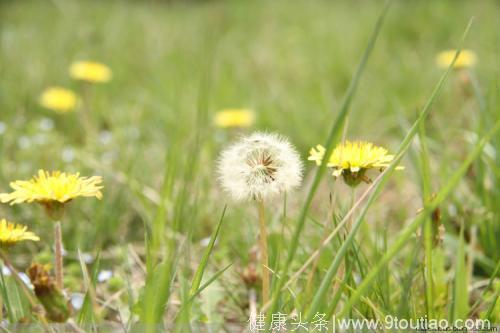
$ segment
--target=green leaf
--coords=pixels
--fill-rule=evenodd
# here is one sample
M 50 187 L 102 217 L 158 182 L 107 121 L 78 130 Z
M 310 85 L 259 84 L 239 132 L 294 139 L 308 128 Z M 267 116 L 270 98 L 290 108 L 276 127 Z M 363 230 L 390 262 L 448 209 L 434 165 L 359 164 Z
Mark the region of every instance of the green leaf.
M 216 228 L 213 232 L 210 239 L 209 243 L 206 249 L 202 259 L 194 276 L 191 286 L 190 293 L 190 297 L 198 290 L 202 280 L 204 272 L 211 254 L 213 250 L 216 240 L 219 234 L 222 223 L 226 212 L 227 206 L 224 207 L 223 211 Z

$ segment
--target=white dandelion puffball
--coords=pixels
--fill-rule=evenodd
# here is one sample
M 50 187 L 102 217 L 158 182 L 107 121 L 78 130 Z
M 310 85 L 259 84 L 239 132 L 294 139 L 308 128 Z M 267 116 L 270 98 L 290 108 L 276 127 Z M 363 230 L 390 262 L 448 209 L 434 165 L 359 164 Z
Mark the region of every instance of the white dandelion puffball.
M 267 200 L 280 194 L 291 190 L 299 186 L 302 179 L 302 164 L 299 154 L 286 138 L 276 134 L 261 133 L 257 132 L 249 136 L 243 137 L 237 142 L 230 146 L 222 152 L 218 165 L 218 171 L 219 179 L 223 189 L 236 201 L 249 200 Z

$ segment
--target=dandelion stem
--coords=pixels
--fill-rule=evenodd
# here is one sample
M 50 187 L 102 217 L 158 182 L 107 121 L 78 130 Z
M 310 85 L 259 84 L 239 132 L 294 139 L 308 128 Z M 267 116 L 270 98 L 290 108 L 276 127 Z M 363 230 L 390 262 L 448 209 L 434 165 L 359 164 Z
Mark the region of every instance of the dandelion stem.
M 347 273 L 346 275 L 346 270 L 349 265 L 349 255 L 350 251 L 347 252 L 344 258 L 344 264 L 341 263 L 338 272 L 338 278 L 335 282 L 334 288 L 336 289 L 335 295 L 341 295 L 342 291 L 342 280 L 346 279 Z M 344 241 L 352 231 L 352 226 L 354 222 L 355 215 L 354 211 L 356 204 L 356 187 L 351 187 L 351 199 L 349 207 L 350 211 L 352 210 L 353 212 L 347 221 L 346 225 L 345 236 Z M 349 289 L 347 289 L 347 293 L 350 294 Z M 349 281 L 345 281 L 346 283 Z
M 259 242 L 261 259 L 262 271 L 262 304 L 268 303 L 269 297 L 270 279 L 268 269 L 268 256 L 267 235 L 267 231 L 265 219 L 265 210 L 263 200 L 258 200 L 259 222 L 260 229 Z
M 249 298 L 250 317 L 253 320 L 255 320 L 257 316 L 256 296 L 256 292 L 254 288 L 252 288 L 254 287 L 250 288 L 248 296 Z
M 63 259 L 62 250 L 63 246 L 62 243 L 61 222 L 56 220 L 54 229 L 55 261 L 55 270 L 56 284 L 58 288 L 62 291 L 64 287 L 63 282 Z

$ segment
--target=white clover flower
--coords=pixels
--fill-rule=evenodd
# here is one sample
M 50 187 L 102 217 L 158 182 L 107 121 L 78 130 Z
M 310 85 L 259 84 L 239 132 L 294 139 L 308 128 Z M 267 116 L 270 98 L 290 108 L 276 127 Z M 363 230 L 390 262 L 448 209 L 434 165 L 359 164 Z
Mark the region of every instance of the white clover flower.
M 276 134 L 256 133 L 242 138 L 222 152 L 218 165 L 218 173 L 220 182 L 224 190 L 232 196 L 234 200 L 238 201 L 255 199 L 256 200 L 268 200 L 275 196 L 293 189 L 300 185 L 302 178 L 302 164 L 299 154 L 286 138 Z

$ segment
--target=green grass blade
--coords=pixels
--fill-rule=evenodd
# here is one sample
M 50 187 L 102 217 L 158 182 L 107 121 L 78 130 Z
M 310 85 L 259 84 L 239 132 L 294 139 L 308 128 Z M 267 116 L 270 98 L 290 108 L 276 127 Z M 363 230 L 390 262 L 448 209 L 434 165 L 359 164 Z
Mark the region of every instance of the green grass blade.
M 89 276 L 86 268 L 85 263 L 81 255 L 80 251 L 78 251 L 80 263 L 82 269 L 82 273 L 84 277 L 84 281 L 86 285 L 87 292 L 85 296 L 84 301 L 82 308 L 79 313 L 77 321 L 79 325 L 86 324 L 95 324 L 95 313 L 94 304 L 96 304 L 95 293 L 95 284 L 100 267 L 100 251 L 97 253 L 94 265 L 92 270 L 91 279 Z
M 497 121 L 492 130 L 477 143 L 472 151 L 456 172 L 451 176 L 449 180 L 438 193 L 435 198 L 426 205 L 423 212 L 410 224 L 400 233 L 396 240 L 385 254 L 372 269 L 345 305 L 339 316 L 344 316 L 359 300 L 368 290 L 383 267 L 394 257 L 395 257 L 425 220 L 426 216 L 439 206 L 450 193 L 464 175 L 471 164 L 480 154 L 486 144 L 500 128 L 500 121 Z
M 234 264 L 232 263 L 228 264 L 228 265 L 217 272 L 202 285 L 191 295 L 188 301 L 188 302 L 192 302 L 197 295 L 198 295 L 212 283 L 216 280 L 229 268 Z
M 145 327 L 152 332 L 156 331 L 154 325 L 161 324 L 163 315 L 167 303 L 171 294 L 171 287 L 176 268 L 178 264 L 178 257 L 177 259 L 174 252 L 169 256 L 168 256 L 150 273 L 148 275 L 143 292 L 144 292 L 141 302 L 140 322 L 146 325 Z
M 224 206 L 224 208 L 218 223 L 215 229 L 212 234 L 208 245 L 203 256 L 201 261 L 193 278 L 189 292 L 186 292 L 186 301 L 184 301 L 178 316 L 179 320 L 188 320 L 191 305 L 194 298 L 193 295 L 197 294 L 198 289 L 199 290 L 208 261 L 211 255 L 216 241 L 219 234 L 222 223 L 223 222 L 227 206 Z
M 456 258 L 455 271 L 454 288 L 453 292 L 452 305 L 453 308 L 451 321 L 458 319 L 466 320 L 469 311 L 468 298 L 468 277 L 466 260 L 465 249 L 464 231 L 462 226 L 460 233 L 460 240 Z
M 493 273 L 490 278 L 488 285 L 483 290 L 481 294 L 481 295 L 472 306 L 471 309 L 471 313 L 473 313 L 481 303 L 481 301 L 485 299 L 486 293 L 491 290 L 492 290 L 493 283 L 494 283 L 497 277 L 500 270 L 500 261 L 496 266 L 496 267 Z
M 194 276 L 190 290 L 190 297 L 198 290 L 202 280 L 204 272 L 211 254 L 213 250 L 216 240 L 219 234 L 222 223 L 226 212 L 227 206 L 224 206 L 224 208 L 216 228 L 212 234 L 208 245 L 206 249 L 202 259 Z
M 423 232 L 422 232 L 424 244 L 425 261 L 424 272 L 425 290 L 427 314 L 428 318 L 434 318 L 434 285 L 432 273 L 433 269 L 432 251 L 433 245 L 433 228 L 431 218 L 427 218 L 423 226 Z M 425 121 L 422 121 L 419 128 L 419 141 L 421 149 L 420 152 L 420 165 L 422 181 L 422 188 L 423 204 L 430 198 L 431 192 L 429 156 L 426 140 L 425 129 Z
M 494 310 L 498 301 L 498 300 L 500 293 L 498 290 L 495 294 L 494 298 L 487 310 L 486 313 L 485 318 L 489 320 L 491 322 L 495 322 L 495 317 Z M 498 315 L 498 311 L 497 314 L 495 315 Z
M 2 294 L 2 302 L 5 306 L 8 318 L 11 323 L 15 322 L 14 316 L 11 303 L 8 295 L 7 288 L 6 280 L 3 273 L 3 266 L 0 266 L 0 287 Z
M 225 267 L 218 271 L 196 290 L 194 292 L 182 305 L 178 316 L 181 316 L 200 293 L 209 286 L 223 274 L 227 269 L 231 267 L 234 263 L 230 263 Z
M 333 150 L 335 145 L 339 138 L 347 116 L 350 109 L 350 105 L 358 86 L 359 81 L 364 71 L 365 67 L 374 47 L 384 21 L 390 3 L 388 0 L 378 18 L 373 32 L 359 64 L 349 86 L 343 101 L 338 115 L 330 130 L 325 146 L 326 149 L 325 156 L 329 156 Z M 272 297 L 272 305 L 270 308 L 270 313 L 275 312 L 280 291 L 285 283 L 289 268 L 295 256 L 298 246 L 298 242 L 306 220 L 308 212 L 323 175 L 326 170 L 327 159 L 324 159 L 317 171 L 300 213 L 298 221 L 291 241 L 287 258 L 283 269 L 282 278 L 275 286 Z

